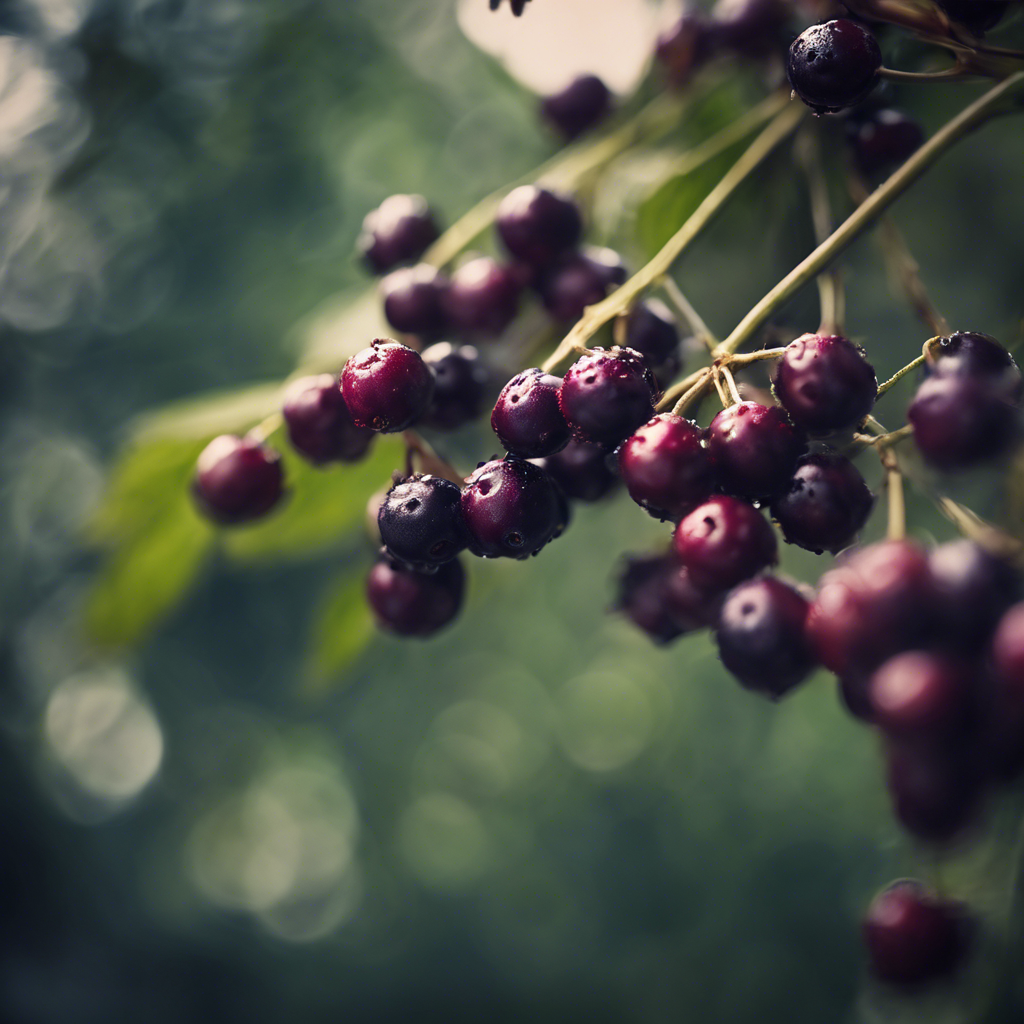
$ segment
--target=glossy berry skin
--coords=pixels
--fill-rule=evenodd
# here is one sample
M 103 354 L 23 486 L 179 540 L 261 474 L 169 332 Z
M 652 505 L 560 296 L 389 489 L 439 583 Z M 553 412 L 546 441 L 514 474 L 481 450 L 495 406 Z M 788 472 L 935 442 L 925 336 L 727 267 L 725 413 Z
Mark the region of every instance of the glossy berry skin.
M 625 349 L 596 349 L 575 362 L 566 373 L 559 391 L 559 407 L 575 439 L 601 445 L 610 450 L 650 419 L 654 412 L 654 397 L 649 376 L 644 373 L 642 357 Z
M 771 515 L 781 529 L 786 542 L 820 554 L 824 551 L 836 553 L 851 544 L 871 513 L 874 497 L 859 471 L 849 459 L 834 452 L 815 452 L 801 458 L 786 487 L 771 503 Z
M 478 418 L 483 410 L 490 377 L 475 348 L 467 345 L 455 346 L 447 342 L 439 342 L 422 351 L 422 359 L 434 376 L 434 389 L 432 399 L 421 421 L 424 426 L 443 431 L 450 431 Z
M 418 352 L 393 340 L 377 338 L 372 346 L 357 353 L 348 360 L 341 374 L 341 388 L 345 403 L 356 425 L 385 433 L 402 431 L 428 410 L 434 391 L 434 377 Z
M 702 443 L 702 431 L 696 424 L 678 415 L 666 413 L 655 416 L 624 441 L 618 452 L 618 470 L 632 498 L 655 517 L 663 519 L 677 519 L 707 499 L 714 489 L 716 478 L 708 452 Z
M 873 176 L 905 162 L 925 141 L 924 131 L 916 121 L 899 111 L 888 109 L 875 110 L 863 119 L 851 120 L 848 125 L 848 138 L 857 163 L 864 174 Z
M 795 426 L 811 434 L 819 435 L 853 427 L 861 422 L 873 407 L 877 394 L 877 381 L 874 370 L 860 349 L 843 336 L 805 334 L 788 345 L 773 374 L 772 383 L 776 397 L 786 410 Z
M 619 478 L 609 465 L 610 456 L 602 446 L 589 443 L 570 440 L 564 448 L 538 462 L 549 474 L 567 498 L 588 503 L 598 501 L 609 493 L 619 482 Z
M 676 319 L 668 307 L 658 299 L 647 299 L 635 306 L 628 314 L 626 328 L 626 346 L 643 355 L 652 367 L 657 367 L 676 356 L 680 346 L 680 337 Z
M 962 727 L 971 709 L 972 697 L 972 681 L 965 666 L 944 656 L 926 651 L 907 651 L 890 658 L 877 669 L 871 678 L 868 689 L 873 721 L 890 736 L 912 739 L 939 740 Z
M 767 575 L 742 583 L 726 596 L 719 615 L 716 636 L 723 665 L 746 687 L 777 699 L 804 680 L 816 665 L 815 659 L 805 638 L 805 621 L 809 605 L 805 597 L 794 588 L 775 577 Z
M 465 263 L 455 270 L 448 285 L 441 295 L 441 305 L 451 327 L 467 335 L 499 336 L 516 316 L 523 285 L 522 277 L 512 268 L 501 264 L 490 257 L 482 256 Z
M 685 631 L 673 615 L 669 604 L 668 589 L 670 578 L 679 566 L 669 555 L 632 556 L 626 559 L 618 579 L 615 609 L 625 615 L 657 644 L 666 644 L 682 635 Z
M 969 945 L 968 921 L 960 905 L 942 899 L 919 882 L 907 879 L 895 882 L 876 896 L 869 907 L 862 923 L 862 932 L 872 973 L 883 981 L 898 985 L 917 985 L 951 975 L 964 959 Z
M 412 267 L 404 268 L 391 272 L 381 283 L 385 316 L 388 322 L 396 331 L 430 337 L 440 333 L 448 326 L 442 298 L 448 286 L 448 280 L 439 270 L 427 264 L 418 264 Z
M 396 565 L 385 558 L 375 564 L 368 576 L 366 586 L 367 599 L 380 627 L 401 636 L 426 637 L 439 631 L 456 617 L 462 606 L 465 586 L 465 572 L 457 558 L 441 566 L 436 572 L 429 574 Z
M 401 264 L 416 261 L 440 234 L 427 202 L 422 195 L 392 195 L 365 217 L 357 247 L 368 267 L 374 274 L 384 274 Z
M 691 512 L 680 521 L 673 535 L 673 549 L 698 586 L 723 590 L 750 578 L 777 561 L 777 545 L 774 532 L 762 514 L 748 503 L 734 497 L 722 495 L 714 497 Z
M 966 27 L 975 34 L 980 35 L 997 24 L 1005 14 L 1009 7 L 1007 0 L 934 0 L 952 19 Z
M 558 396 L 563 379 L 532 367 L 516 375 L 503 388 L 495 404 L 491 419 L 491 425 L 502 444 L 510 453 L 525 458 L 538 458 L 551 455 L 565 447 L 570 437 L 570 430 L 560 410 Z
M 515 457 L 484 463 L 467 478 L 461 500 L 463 515 L 469 534 L 469 548 L 474 554 L 485 557 L 506 557 L 523 559 L 535 554 L 564 528 L 566 507 L 557 487 L 545 471 L 532 463 Z
M 545 98 L 540 105 L 541 116 L 549 123 L 567 140 L 572 140 L 599 124 L 610 112 L 612 100 L 611 94 L 604 82 L 597 75 L 585 74 L 577 77 L 561 91 Z
M 517 259 L 536 267 L 545 266 L 576 246 L 582 234 L 583 225 L 579 210 L 573 200 L 535 185 L 525 185 L 515 189 L 502 200 L 497 211 L 495 224 L 499 236 L 506 250 Z
M 604 299 L 611 290 L 626 281 L 627 271 L 620 258 L 612 249 L 588 247 L 566 256 L 546 270 L 538 282 L 538 292 L 547 311 L 556 319 L 567 323 L 578 320 L 587 306 L 593 305 Z
M 193 481 L 193 495 L 199 508 L 208 518 L 222 525 L 234 525 L 260 518 L 270 511 L 283 497 L 283 470 L 279 453 L 253 438 L 222 434 L 210 442 L 199 456 Z
M 374 431 L 355 426 L 343 398 L 338 380 L 329 373 L 295 380 L 288 388 L 285 394 L 282 411 L 292 446 L 309 461 L 320 464 L 336 461 L 349 462 L 357 461 L 365 455 L 374 436 Z
M 787 74 L 794 91 L 816 113 L 835 112 L 861 101 L 877 83 L 882 62 L 881 51 L 873 35 L 860 25 L 847 19 L 837 19 L 807 28 L 791 45 L 787 60 Z
M 738 403 L 719 412 L 708 426 L 706 436 L 708 451 L 715 465 L 722 491 L 750 499 L 766 499 L 782 491 L 789 483 L 798 459 L 806 447 L 805 439 L 793 426 L 784 410 L 779 406 L 767 406 L 751 401 Z
M 454 558 L 468 544 L 468 534 L 462 517 L 460 488 L 449 480 L 429 475 L 414 475 L 395 484 L 388 492 L 379 509 L 377 521 L 381 539 L 393 561 L 423 571 L 430 571 Z
M 995 339 L 990 336 L 975 332 L 957 332 L 947 337 L 941 338 L 936 346 L 929 348 L 926 354 L 926 365 L 930 373 L 936 376 L 960 376 L 973 377 L 983 382 L 1007 401 L 1018 402 L 1024 393 L 1024 380 L 1010 353 Z

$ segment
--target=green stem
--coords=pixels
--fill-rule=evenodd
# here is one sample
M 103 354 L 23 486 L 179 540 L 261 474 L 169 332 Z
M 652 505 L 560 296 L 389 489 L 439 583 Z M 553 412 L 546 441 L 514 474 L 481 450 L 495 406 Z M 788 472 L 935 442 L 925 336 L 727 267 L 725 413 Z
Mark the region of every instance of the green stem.
M 878 387 L 877 396 L 881 396 L 901 379 L 905 376 L 910 373 L 925 362 L 925 355 L 923 354 L 899 370 L 891 377 Z

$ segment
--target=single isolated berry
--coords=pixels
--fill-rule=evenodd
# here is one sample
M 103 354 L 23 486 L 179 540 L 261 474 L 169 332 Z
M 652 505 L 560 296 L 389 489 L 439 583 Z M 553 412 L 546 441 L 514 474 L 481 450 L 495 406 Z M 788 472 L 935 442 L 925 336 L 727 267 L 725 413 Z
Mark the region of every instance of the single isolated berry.
M 411 568 L 429 571 L 452 559 L 468 545 L 468 535 L 462 516 L 460 487 L 448 480 L 430 475 L 414 475 L 395 484 L 388 492 L 378 511 L 378 527 L 382 541 L 392 559 Z
M 514 189 L 501 201 L 496 214 L 496 228 L 503 245 L 512 256 L 532 266 L 545 266 L 575 247 L 581 238 L 583 226 L 579 209 L 572 199 L 554 193 L 537 185 L 526 185 Z
M 969 948 L 970 922 L 962 905 L 941 898 L 919 881 L 905 879 L 893 883 L 874 898 L 862 922 L 862 932 L 872 973 L 884 981 L 898 985 L 918 985 L 950 975 L 964 960 Z
M 517 271 L 487 256 L 480 256 L 462 265 L 455 270 L 446 289 L 441 294 L 441 305 L 451 327 L 467 335 L 497 336 L 501 334 L 516 316 L 523 285 L 522 277 Z
M 868 690 L 872 711 L 872 720 L 887 734 L 908 739 L 939 740 L 963 729 L 974 697 L 972 676 L 966 666 L 945 656 L 926 651 L 908 651 L 897 655 L 882 664 L 871 677 Z
M 776 398 L 786 410 L 795 426 L 811 434 L 821 435 L 856 426 L 872 411 L 877 394 L 877 381 L 874 370 L 861 349 L 843 336 L 805 334 L 788 345 L 773 374 L 772 383 Z
M 654 412 L 654 398 L 651 379 L 645 372 L 642 356 L 627 349 L 613 348 L 609 350 L 596 348 L 573 364 L 565 375 L 559 393 L 559 407 L 575 439 L 599 444 L 610 450 L 650 419 Z
M 469 533 L 469 548 L 474 554 L 485 557 L 506 557 L 523 559 L 535 554 L 565 527 L 566 506 L 557 486 L 543 469 L 522 459 L 508 458 L 488 462 L 480 466 L 467 478 L 461 499 L 464 520 Z
M 628 315 L 626 323 L 626 346 L 643 355 L 651 367 L 656 369 L 678 355 L 680 338 L 676 319 L 670 309 L 658 299 L 647 299 L 635 305 Z
M 861 25 L 847 19 L 837 19 L 807 28 L 790 46 L 787 61 L 787 73 L 794 92 L 816 113 L 835 112 L 861 101 L 877 83 L 882 62 L 881 51 L 873 35 Z
M 537 368 L 530 368 L 516 375 L 503 388 L 495 404 L 491 419 L 491 425 L 502 444 L 510 453 L 525 458 L 538 458 L 554 454 L 569 442 L 570 431 L 559 407 L 559 395 L 562 379 Z
M 402 264 L 416 261 L 437 238 L 439 234 L 437 226 L 427 202 L 423 196 L 398 194 L 390 197 L 366 216 L 356 245 L 372 273 L 383 274 Z
M 436 572 L 428 574 L 394 564 L 385 558 L 375 564 L 368 576 L 366 586 L 367 599 L 380 627 L 397 635 L 424 637 L 434 634 L 452 621 L 461 609 L 465 587 L 465 571 L 457 559 L 442 565 Z
M 1009 0 L 934 0 L 951 19 L 958 22 L 975 34 L 979 35 L 992 28 L 1002 19 L 1009 7 Z
M 851 118 L 847 125 L 847 133 L 854 157 L 862 172 L 870 177 L 904 163 L 924 142 L 925 136 L 921 125 L 902 112 L 890 109 L 878 109 L 862 118 Z
M 455 346 L 447 342 L 441 342 L 428 347 L 422 354 L 422 359 L 432 372 L 434 379 L 433 396 L 421 422 L 425 426 L 444 431 L 453 430 L 478 418 L 483 410 L 490 379 L 488 371 L 481 360 L 476 348 L 468 345 Z
M 223 525 L 234 525 L 260 518 L 271 510 L 282 498 L 284 480 L 280 453 L 250 437 L 221 435 L 210 442 L 199 456 L 193 481 L 193 494 L 199 508 L 208 518 Z
M 448 279 L 433 266 L 423 263 L 394 271 L 381 281 L 385 318 L 396 331 L 430 337 L 441 333 L 447 325 L 447 319 L 442 298 L 448 286 Z
M 612 97 L 608 88 L 598 76 L 591 74 L 584 74 L 577 77 L 567 86 L 557 93 L 547 97 L 540 103 L 541 116 L 549 123 L 567 140 L 574 139 L 595 126 L 605 119 L 611 109 Z
M 611 249 L 588 246 L 581 250 L 567 255 L 547 269 L 538 281 L 538 291 L 545 307 L 555 319 L 569 323 L 579 319 L 587 306 L 595 305 L 606 297 L 610 291 L 626 280 L 627 271 L 619 256 Z
M 309 461 L 318 464 L 336 461 L 349 462 L 357 461 L 365 455 L 374 436 L 374 431 L 354 425 L 344 400 L 338 380 L 329 373 L 300 379 L 293 382 L 285 393 L 282 412 L 292 446 Z
M 412 424 L 428 409 L 434 390 L 434 379 L 430 369 L 416 351 L 391 339 L 376 339 L 371 346 L 357 353 L 347 361 L 341 375 L 341 387 L 346 405 L 356 425 L 385 433 L 401 431 Z
M 609 465 L 611 457 L 604 447 L 592 443 L 570 440 L 564 448 L 550 456 L 537 460 L 538 465 L 546 470 L 567 498 L 588 503 L 598 501 L 609 493 L 619 482 L 619 478 Z

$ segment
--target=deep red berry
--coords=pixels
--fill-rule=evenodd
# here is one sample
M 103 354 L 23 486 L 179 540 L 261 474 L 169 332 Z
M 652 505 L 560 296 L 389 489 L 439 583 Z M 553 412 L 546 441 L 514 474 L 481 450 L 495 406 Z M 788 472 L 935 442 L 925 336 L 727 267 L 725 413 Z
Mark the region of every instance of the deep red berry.
M 994 766 L 1001 777 L 1012 778 L 1024 767 L 1024 603 L 1013 605 L 1000 619 L 991 643 L 990 652 L 993 672 L 992 689 L 986 724 L 986 739 L 992 749 Z
M 385 433 L 401 431 L 412 424 L 428 409 L 434 390 L 434 377 L 417 351 L 390 339 L 376 339 L 372 346 L 357 353 L 348 360 L 341 374 L 341 386 L 346 405 L 356 425 Z
M 937 740 L 963 727 L 974 697 L 972 681 L 965 666 L 944 656 L 924 651 L 907 651 L 891 658 L 882 664 L 871 677 L 868 690 L 872 711 L 872 720 L 885 732 L 895 737 Z
M 678 20 L 658 37 L 655 52 L 656 58 L 664 67 L 671 83 L 678 86 L 685 84 L 697 68 L 713 53 L 717 40 L 711 30 L 709 21 L 705 13 L 699 9 L 687 7 Z
M 613 250 L 594 247 L 587 247 L 564 257 L 545 271 L 538 283 L 538 290 L 545 307 L 554 318 L 566 322 L 578 321 L 586 307 L 600 302 L 615 287 L 625 281 L 627 272 L 620 258 Z
M 374 435 L 372 430 L 355 426 L 343 398 L 338 380 L 329 373 L 295 380 L 288 388 L 284 397 L 282 413 L 293 447 L 310 461 L 318 464 L 335 461 L 351 462 L 359 460 L 366 453 Z
M 751 499 L 767 499 L 782 491 L 790 481 L 798 459 L 807 446 L 802 434 L 795 429 L 781 406 L 767 406 L 747 400 L 720 411 L 711 421 L 706 434 L 708 451 L 714 462 L 722 490 L 726 493 Z
M 535 367 L 518 374 L 509 381 L 502 390 L 492 412 L 491 425 L 502 444 L 510 453 L 526 458 L 538 458 L 554 454 L 568 443 L 570 435 L 569 427 L 560 411 L 558 397 L 562 379 Z
M 626 346 L 643 355 L 653 369 L 678 355 L 680 340 L 676 319 L 668 307 L 658 299 L 647 299 L 635 306 L 628 314 L 626 328 Z
M 566 140 L 572 140 L 600 123 L 610 112 L 612 100 L 611 93 L 600 78 L 592 74 L 585 74 L 577 77 L 561 91 L 545 98 L 540 105 L 541 116 L 554 127 Z
M 796 589 L 773 576 L 765 576 L 739 584 L 725 599 L 719 615 L 716 636 L 723 665 L 746 687 L 778 699 L 805 679 L 817 664 L 805 637 L 805 621 L 809 605 L 805 597 Z
M 837 19 L 807 28 L 791 45 L 787 61 L 787 73 L 793 89 L 801 99 L 817 113 L 833 112 L 857 103 L 867 95 L 877 82 L 882 62 L 880 49 L 873 35 L 861 25 L 846 19 Z
M 382 542 L 393 560 L 422 571 L 430 571 L 453 558 L 468 545 L 468 536 L 462 515 L 460 487 L 448 480 L 430 475 L 414 475 L 395 484 L 388 492 L 379 509 L 377 523 Z
M 667 580 L 665 598 L 669 612 L 676 623 L 685 633 L 710 627 L 717 622 L 727 588 L 703 586 L 697 583 L 687 567 L 674 560 L 674 568 Z
M 609 449 L 614 448 L 635 430 L 650 419 L 654 411 L 652 388 L 641 369 L 642 357 L 617 348 L 609 350 L 598 348 L 577 360 L 565 375 L 559 393 L 559 407 L 576 440 L 600 444 Z
M 679 568 L 674 559 L 667 555 L 631 556 L 625 560 L 618 580 L 615 610 L 622 612 L 656 643 L 666 644 L 683 634 L 684 630 L 675 618 L 669 605 L 668 588 L 670 577 Z
M 574 248 L 582 235 L 582 221 L 578 207 L 571 199 L 534 185 L 517 187 L 505 197 L 498 207 L 495 224 L 501 241 L 512 256 L 534 266 L 542 266 L 550 263 L 563 253 Z
M 777 545 L 774 532 L 762 514 L 748 503 L 736 498 L 722 495 L 714 497 L 688 514 L 678 525 L 673 536 L 673 546 L 677 555 L 690 572 L 696 585 L 725 590 L 751 577 L 777 560 Z
M 936 346 L 927 348 L 926 364 L 930 373 L 939 376 L 969 376 L 979 379 L 1008 401 L 1018 402 L 1024 393 L 1024 380 L 1010 353 L 995 338 L 975 332 L 957 332 L 947 337 L 940 338 Z
M 447 342 L 441 342 L 428 347 L 421 355 L 434 377 L 433 397 L 422 419 L 423 425 L 439 430 L 453 430 L 478 418 L 483 410 L 490 379 L 488 371 L 475 348 L 467 345 L 455 346 Z
M 233 525 L 257 519 L 269 512 L 283 496 L 283 470 L 279 453 L 253 438 L 222 434 L 210 442 L 199 456 L 193 481 L 193 494 L 200 510 L 209 518 L 223 525 Z
M 862 923 L 862 932 L 872 972 L 884 981 L 900 985 L 915 985 L 950 975 L 963 960 L 968 950 L 970 929 L 965 912 L 960 905 L 940 898 L 920 882 L 908 879 L 894 882 L 874 898 Z
M 872 410 L 877 394 L 877 381 L 874 370 L 861 349 L 843 336 L 805 334 L 788 345 L 773 374 L 772 382 L 775 395 L 797 427 L 813 434 L 823 434 L 855 426 Z
M 448 286 L 447 278 L 435 268 L 427 264 L 419 264 L 394 271 L 384 278 L 381 284 L 385 316 L 389 324 L 397 331 L 429 337 L 434 336 L 443 331 L 448 324 L 443 305 L 443 296 Z
M 538 461 L 569 499 L 587 502 L 595 502 L 609 493 L 620 480 L 610 466 L 608 452 L 601 446 L 585 442 L 570 440 L 566 447 L 554 454 Z
M 464 520 L 470 535 L 469 548 L 475 554 L 486 557 L 508 557 L 522 559 L 536 553 L 565 526 L 565 506 L 557 487 L 545 471 L 532 463 L 520 459 L 509 458 L 484 463 L 468 477 L 461 498 Z
M 465 586 L 465 572 L 457 558 L 441 566 L 436 572 L 429 574 L 402 567 L 385 559 L 376 563 L 368 575 L 366 587 L 367 599 L 381 628 L 400 635 L 425 637 L 434 634 L 453 620 L 461 609 Z
M 803 457 L 782 493 L 771 502 L 771 514 L 780 527 L 787 542 L 818 553 L 826 550 L 835 553 L 850 545 L 869 517 L 874 499 L 861 474 L 849 459 L 834 452 L 815 452 Z
M 707 449 L 702 445 L 702 428 L 682 417 L 668 412 L 654 417 L 624 441 L 618 452 L 618 470 L 632 498 L 655 517 L 676 519 L 690 511 L 709 497 L 716 483 L 716 478 Z
M 466 335 L 499 336 L 516 316 L 523 285 L 522 277 L 512 268 L 499 263 L 491 257 L 481 256 L 464 264 L 454 271 L 448 286 L 442 293 L 442 307 L 452 327 Z
M 422 195 L 392 195 L 365 217 L 357 246 L 369 268 L 376 274 L 384 274 L 401 264 L 416 261 L 438 236 L 438 230 L 428 204 Z
M 847 128 L 849 142 L 858 165 L 864 174 L 871 176 L 890 169 L 907 160 L 925 141 L 924 131 L 916 121 L 899 111 L 888 109 L 873 110 L 865 118 L 851 119 Z
M 1009 7 L 1009 0 L 934 0 L 952 19 L 979 35 L 993 27 L 1002 19 Z

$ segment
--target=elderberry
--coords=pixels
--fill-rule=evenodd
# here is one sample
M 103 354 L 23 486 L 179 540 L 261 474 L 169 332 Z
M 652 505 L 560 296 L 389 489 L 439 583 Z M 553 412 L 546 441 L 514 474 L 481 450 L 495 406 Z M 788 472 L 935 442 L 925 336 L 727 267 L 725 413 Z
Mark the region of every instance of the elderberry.
M 250 437 L 222 435 L 213 439 L 199 455 L 193 482 L 193 495 L 200 510 L 209 518 L 223 525 L 234 525 L 260 518 L 278 504 L 283 494 L 283 472 L 280 453 Z
M 347 462 L 357 461 L 365 455 L 374 436 L 374 431 L 354 425 L 343 397 L 338 380 L 329 373 L 295 380 L 285 392 L 282 413 L 292 446 L 307 459 L 316 464 L 338 461 Z
M 430 337 L 442 332 L 448 323 L 442 299 L 448 286 L 447 278 L 433 266 L 421 263 L 414 266 L 395 270 L 382 280 L 381 286 L 385 316 L 388 322 L 396 331 Z
M 867 95 L 877 82 L 882 62 L 880 49 L 873 35 L 859 24 L 847 19 L 837 19 L 807 28 L 791 45 L 787 61 L 787 74 L 794 91 L 815 113 L 834 112 L 857 103 Z
M 399 566 L 383 558 L 371 569 L 366 582 L 366 594 L 368 602 L 381 628 L 402 636 L 427 637 L 437 632 L 453 620 L 461 609 L 465 587 L 465 572 L 459 560 L 455 559 L 446 563 L 430 574 Z
M 427 572 L 449 561 L 468 545 L 468 536 L 462 514 L 460 487 L 448 480 L 430 475 L 414 475 L 396 483 L 388 492 L 379 509 L 377 521 L 381 539 L 392 559 L 411 568 Z
M 611 93 L 603 81 L 596 75 L 585 74 L 577 77 L 561 91 L 545 98 L 540 105 L 541 116 L 556 128 L 566 140 L 572 140 L 600 123 L 611 110 Z
M 424 426 L 446 431 L 453 430 L 478 418 L 482 411 L 491 378 L 475 347 L 467 345 L 457 347 L 446 341 L 429 346 L 422 354 L 422 359 L 432 372 L 434 379 L 434 393 L 422 420 Z
M 441 306 L 451 326 L 456 330 L 469 335 L 499 336 L 516 316 L 523 285 L 522 277 L 513 268 L 500 264 L 491 257 L 482 256 L 465 263 L 455 270 L 441 296 Z
M 428 409 L 434 390 L 434 377 L 418 352 L 396 341 L 388 339 L 376 339 L 371 346 L 358 352 L 347 361 L 341 375 L 341 387 L 346 405 L 356 425 L 385 433 L 401 431 L 418 419 Z
M 944 656 L 925 651 L 907 651 L 891 658 L 880 666 L 872 676 L 868 688 L 873 720 L 883 731 L 895 737 L 937 740 L 962 727 L 971 703 L 971 682 L 965 666 Z
M 578 208 L 572 200 L 535 185 L 526 185 L 514 189 L 501 201 L 496 214 L 496 228 L 501 241 L 511 255 L 535 267 L 544 266 L 575 247 L 582 234 L 582 219 Z
M 384 274 L 401 264 L 416 261 L 438 236 L 438 229 L 426 200 L 422 195 L 399 195 L 390 196 L 376 209 L 365 216 L 357 247 L 369 268 L 376 274 Z
M 873 176 L 905 161 L 923 144 L 925 138 L 923 129 L 916 121 L 899 111 L 888 109 L 875 110 L 863 118 L 851 118 L 847 125 L 848 138 L 858 165 L 865 175 Z
M 672 613 L 668 596 L 669 580 L 678 567 L 674 559 L 667 555 L 631 556 L 625 560 L 617 582 L 617 597 L 613 609 L 624 614 L 656 643 L 666 644 L 682 635 L 684 630 Z
M 559 408 L 559 391 L 563 380 L 536 367 L 515 375 L 503 388 L 495 404 L 491 419 L 491 425 L 502 444 L 510 453 L 526 458 L 538 458 L 554 454 L 568 443 L 570 435 L 569 427 Z
M 546 270 L 539 279 L 537 288 L 544 306 L 555 319 L 568 323 L 578 320 L 586 307 L 600 302 L 615 287 L 626 280 L 627 271 L 619 256 L 611 249 L 588 246 L 581 250 L 567 255 Z
M 641 354 L 655 370 L 678 354 L 680 339 L 676 319 L 668 307 L 658 299 L 647 299 L 635 305 L 628 315 L 626 325 L 626 346 Z
M 570 440 L 564 448 L 550 456 L 537 460 L 537 464 L 546 470 L 568 499 L 594 503 L 609 493 L 620 480 L 610 466 L 610 456 L 602 446 L 586 442 Z

